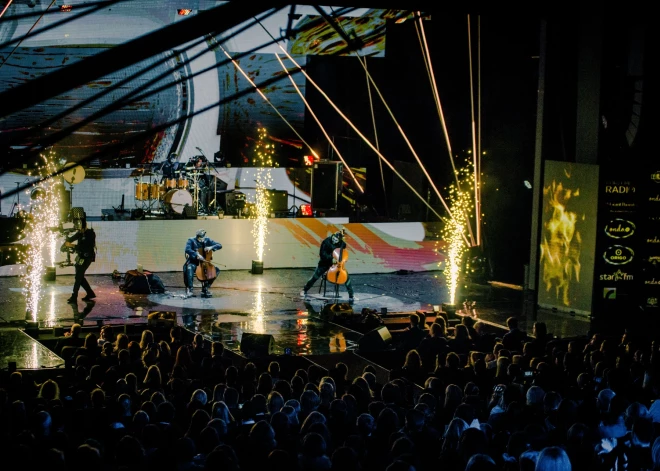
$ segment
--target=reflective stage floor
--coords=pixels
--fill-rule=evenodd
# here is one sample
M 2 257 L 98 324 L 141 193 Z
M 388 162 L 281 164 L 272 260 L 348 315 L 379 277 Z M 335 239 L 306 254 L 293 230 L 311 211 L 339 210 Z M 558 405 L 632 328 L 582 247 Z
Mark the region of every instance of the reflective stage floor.
M 222 339 L 229 348 L 238 349 L 243 332 L 273 334 L 276 354 L 283 354 L 287 348 L 295 355 L 321 355 L 354 350 L 362 334 L 352 330 L 320 319 L 319 314 L 326 303 L 348 302 L 345 286 L 340 288 L 340 298 L 335 300 L 318 292 L 320 280 L 309 292 L 307 299 L 300 298 L 301 288 L 312 273 L 312 269 L 265 269 L 262 275 L 253 275 L 247 270 L 221 271 L 211 290 L 213 298 L 201 299 L 199 286 L 195 288 L 196 297 L 185 299 L 182 274 L 174 272 L 156 273 L 166 287 L 166 294 L 126 294 L 118 287 L 124 281 L 101 275 L 88 276 L 89 281 L 97 295 L 95 302 L 86 303 L 81 300 L 74 306 L 65 303 L 72 290 L 73 276 L 57 276 L 55 281 L 45 283 L 37 315 L 40 327 L 45 328 L 60 326 L 66 329 L 74 322 L 92 325 L 107 323 L 116 325 L 145 323 L 149 313 L 153 311 L 175 312 L 179 323 L 210 338 Z M 366 274 L 351 275 L 356 297 L 352 306 L 354 313 L 366 308 L 380 310 L 387 307 L 388 313 L 409 313 L 419 310 L 432 311 L 434 306 L 447 301 L 447 293 L 442 272 L 416 272 L 412 273 Z M 522 317 L 522 293 L 514 289 L 482 285 L 471 285 L 464 289 L 463 297 L 475 301 L 479 318 L 494 325 L 505 325 L 506 318 L 512 315 L 520 317 L 521 327 L 531 333 L 533 320 Z M 26 305 L 19 277 L 1 277 L 0 282 L 0 337 L 10 328 L 16 329 L 26 317 Z M 540 311 L 536 320 L 547 322 L 550 332 L 563 337 L 586 335 L 590 325 L 588 320 L 567 315 Z M 25 345 L 30 359 L 22 359 L 16 338 L 0 341 L 0 367 L 6 367 L 8 361 L 17 361 L 18 369 L 36 361 L 43 367 L 62 360 L 42 355 L 36 360 L 33 346 Z M 20 342 L 32 340 L 23 334 Z M 85 295 L 82 289 L 79 298 Z

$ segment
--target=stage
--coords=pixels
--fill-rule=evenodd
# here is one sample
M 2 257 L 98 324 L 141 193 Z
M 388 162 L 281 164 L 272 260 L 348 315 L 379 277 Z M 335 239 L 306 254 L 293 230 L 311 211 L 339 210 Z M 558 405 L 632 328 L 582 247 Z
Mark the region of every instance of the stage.
M 353 352 L 363 334 L 348 328 L 322 320 L 320 314 L 326 302 L 347 302 L 347 293 L 342 286 L 339 300 L 324 298 L 317 283 L 310 291 L 307 300 L 300 297 L 301 288 L 312 273 L 312 269 L 266 269 L 262 275 L 253 275 L 247 270 L 221 271 L 211 290 L 213 297 L 208 299 L 199 298 L 200 288 L 196 287 L 196 297 L 184 299 L 183 275 L 179 272 L 156 273 L 166 287 L 166 294 L 125 294 L 118 286 L 123 282 L 108 275 L 90 275 L 88 279 L 97 295 L 95 302 L 86 304 L 81 299 L 75 307 L 66 303 L 72 289 L 73 275 L 58 275 L 56 280 L 45 284 L 37 319 L 42 330 L 61 327 L 67 330 L 74 321 L 92 327 L 100 324 L 127 325 L 147 325 L 147 315 L 153 311 L 175 312 L 179 323 L 191 331 L 201 333 L 210 340 L 223 340 L 229 349 L 239 351 L 243 332 L 270 334 L 274 336 L 275 354 L 283 354 L 289 348 L 292 355 L 323 355 Z M 440 271 L 351 275 L 355 292 L 354 313 L 366 308 L 405 314 L 420 310 L 431 311 L 433 306 L 447 301 L 445 282 Z M 3 326 L 0 330 L 0 344 L 13 346 L 3 350 L 0 367 L 5 369 L 9 362 L 16 362 L 18 368 L 54 367 L 63 364 L 62 360 L 48 351 L 38 342 L 18 330 L 23 328 L 26 315 L 21 283 L 19 277 L 1 277 L 0 282 L 0 298 Z M 477 316 L 490 325 L 501 328 L 509 315 L 518 316 L 523 329 L 531 333 L 533 321 L 522 316 L 522 296 L 518 290 L 487 285 L 470 284 L 464 291 L 466 296 L 477 302 Z M 550 332 L 563 337 L 587 335 L 590 325 L 588 319 L 540 310 L 535 320 L 547 322 Z

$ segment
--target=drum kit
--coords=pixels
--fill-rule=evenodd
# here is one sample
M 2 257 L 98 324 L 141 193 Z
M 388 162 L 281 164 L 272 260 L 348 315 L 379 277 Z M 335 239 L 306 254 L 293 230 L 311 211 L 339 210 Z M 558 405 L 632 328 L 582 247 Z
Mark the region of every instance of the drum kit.
M 132 173 L 135 183 L 135 198 L 137 206 L 147 214 L 162 214 L 168 217 L 183 215 L 186 207 L 194 208 L 196 214 L 209 215 L 217 213 L 218 208 L 216 195 L 217 191 L 217 178 L 211 174 L 211 167 L 204 156 L 194 156 L 186 163 L 181 162 L 152 164 L 138 168 Z

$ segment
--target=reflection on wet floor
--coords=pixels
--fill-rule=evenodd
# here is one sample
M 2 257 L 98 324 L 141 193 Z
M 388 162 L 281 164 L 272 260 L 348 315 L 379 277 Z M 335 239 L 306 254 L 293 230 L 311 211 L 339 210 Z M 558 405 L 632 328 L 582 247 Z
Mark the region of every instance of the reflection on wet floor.
M 290 269 L 285 270 L 264 270 L 263 275 L 253 275 L 248 271 L 222 271 L 212 288 L 212 299 L 201 298 L 199 287 L 195 289 L 197 296 L 185 299 L 181 273 L 172 272 L 158 274 L 167 289 L 165 294 L 126 294 L 119 289 L 120 282 L 109 276 L 96 275 L 87 277 L 98 296 L 93 303 L 66 304 L 73 282 L 73 276 L 58 276 L 55 281 L 44 286 L 43 295 L 36 318 L 42 328 L 61 326 L 67 328 L 75 321 L 89 325 L 112 324 L 146 324 L 149 312 L 165 311 L 174 313 L 180 322 L 212 339 L 221 339 L 231 348 L 238 348 L 244 332 L 273 335 L 276 353 L 283 353 L 290 348 L 292 354 L 322 354 L 350 350 L 356 347 L 360 334 L 343 327 L 320 320 L 318 315 L 328 303 L 347 302 L 347 292 L 342 288 L 339 299 L 324 297 L 316 285 L 305 300 L 298 294 L 313 270 Z M 356 299 L 352 306 L 355 313 L 365 308 L 381 311 L 385 307 L 389 313 L 406 313 L 427 310 L 446 301 L 447 295 L 442 277 L 436 272 L 364 274 L 352 275 Z M 477 302 L 477 311 L 481 319 L 503 326 L 508 316 L 519 316 L 521 328 L 531 333 L 533 321 L 522 316 L 522 295 L 514 290 L 496 289 L 487 285 L 473 285 L 464 288 L 464 296 Z M 25 303 L 19 277 L 0 278 L 0 308 L 4 322 L 25 320 Z M 548 320 L 550 331 L 562 336 L 585 335 L 589 328 L 589 322 L 579 318 L 540 311 L 538 320 Z

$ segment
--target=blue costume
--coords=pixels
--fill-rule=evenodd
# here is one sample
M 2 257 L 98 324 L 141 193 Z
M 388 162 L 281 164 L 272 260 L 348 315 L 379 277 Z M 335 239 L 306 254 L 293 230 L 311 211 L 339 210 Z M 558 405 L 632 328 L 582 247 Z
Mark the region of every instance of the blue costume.
M 202 253 L 219 250 L 223 246 L 219 243 L 214 241 L 206 236 L 206 231 L 202 229 L 197 231 L 196 236 L 188 239 L 185 248 L 186 261 L 183 267 L 184 278 L 184 282 L 187 289 L 186 296 L 193 296 L 193 281 L 195 276 L 195 272 L 201 261 L 205 260 L 204 256 L 199 252 L 202 248 Z M 209 289 L 214 280 L 202 281 L 202 297 L 211 297 Z

